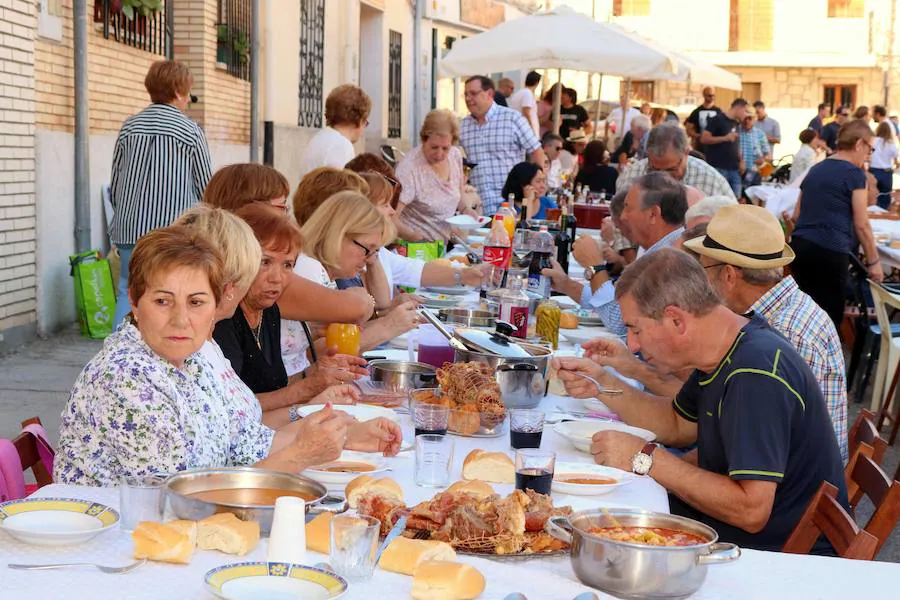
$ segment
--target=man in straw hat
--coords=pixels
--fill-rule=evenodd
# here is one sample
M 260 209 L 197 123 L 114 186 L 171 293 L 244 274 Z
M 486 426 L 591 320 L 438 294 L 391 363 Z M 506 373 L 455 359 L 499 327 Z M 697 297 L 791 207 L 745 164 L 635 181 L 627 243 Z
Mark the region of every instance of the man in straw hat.
M 647 395 L 619 382 L 620 394 L 599 394 L 600 398 L 628 424 L 652 430 L 659 442 L 680 448 L 696 442 L 696 450 L 680 457 L 646 443 L 643 439 L 620 431 L 606 430 L 593 435 L 591 450 L 596 462 L 650 476 L 670 491 L 670 512 L 703 521 L 718 532 L 720 540 L 748 548 L 779 551 L 823 482 L 827 481 L 839 488 L 837 499 L 846 509 L 848 505 L 841 458 L 822 393 L 809 366 L 786 339 L 770 328 L 760 315 L 741 316 L 722 304 L 700 264 L 683 251 L 665 248 L 641 257 L 624 271 L 615 289 L 628 330 L 629 350 L 642 353 L 647 361 L 672 372 L 693 370 L 686 383 L 674 399 Z M 598 396 L 596 389 L 575 383 L 584 380 L 572 371 L 593 375 L 603 367 L 585 358 L 555 358 L 553 362 L 568 392 L 577 397 Z M 752 254 L 763 256 L 773 264 L 786 264 L 792 253 L 782 248 L 754 247 Z M 834 554 L 831 545 L 823 540 L 816 544 L 813 553 Z M 728 246 L 714 238 L 705 245 L 720 250 Z
M 706 236 L 684 242 L 685 248 L 698 254 L 700 262 L 714 288 L 728 307 L 738 314 L 756 313 L 765 318 L 769 325 L 788 340 L 809 365 L 821 388 L 840 448 L 843 460 L 847 461 L 847 401 L 844 358 L 837 330 L 829 317 L 808 295 L 801 291 L 791 276 L 784 277 L 783 266 L 793 260 L 794 253 L 785 242 L 783 232 L 777 218 L 762 207 L 750 205 L 735 205 L 721 208 L 709 224 Z

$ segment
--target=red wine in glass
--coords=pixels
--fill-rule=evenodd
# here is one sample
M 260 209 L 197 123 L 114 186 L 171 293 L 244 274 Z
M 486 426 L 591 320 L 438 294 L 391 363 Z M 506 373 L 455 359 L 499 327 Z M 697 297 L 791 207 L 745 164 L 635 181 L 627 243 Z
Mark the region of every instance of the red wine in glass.
M 551 492 L 553 473 L 546 469 L 527 468 L 516 471 L 516 488 L 523 491 L 530 489 L 538 493 L 549 495 Z

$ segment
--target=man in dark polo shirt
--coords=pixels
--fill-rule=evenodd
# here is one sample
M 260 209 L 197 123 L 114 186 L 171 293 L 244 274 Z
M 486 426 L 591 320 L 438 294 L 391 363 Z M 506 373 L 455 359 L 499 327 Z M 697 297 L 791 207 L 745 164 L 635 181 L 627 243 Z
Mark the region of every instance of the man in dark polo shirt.
M 706 161 L 727 179 L 736 197 L 740 200 L 741 190 L 741 162 L 739 136 L 739 127 L 744 117 L 748 115 L 748 102 L 741 97 L 732 102 L 731 107 L 709 120 L 700 138 L 701 142 L 705 147 Z
M 642 257 L 623 272 L 615 290 L 628 331 L 629 349 L 642 355 L 650 364 L 671 372 L 694 370 L 674 400 L 649 395 L 627 386 L 619 395 L 602 394 L 598 397 L 629 424 L 655 431 L 659 442 L 680 448 L 696 442 L 698 448 L 680 458 L 636 437 L 618 431 L 602 431 L 593 437 L 591 451 L 597 462 L 651 476 L 670 492 L 671 512 L 704 521 L 717 531 L 720 539 L 748 548 L 779 551 L 823 481 L 837 485 L 842 506 L 848 507 L 841 458 L 822 393 L 810 369 L 789 342 L 775 332 L 758 316 L 747 318 L 729 311 L 720 301 L 699 264 L 681 250 L 663 249 Z M 596 391 L 575 382 L 574 370 L 597 377 L 603 369 L 588 359 L 563 358 L 554 360 L 568 392 L 577 397 L 596 396 Z M 822 540 L 813 552 L 834 553 L 829 543 Z

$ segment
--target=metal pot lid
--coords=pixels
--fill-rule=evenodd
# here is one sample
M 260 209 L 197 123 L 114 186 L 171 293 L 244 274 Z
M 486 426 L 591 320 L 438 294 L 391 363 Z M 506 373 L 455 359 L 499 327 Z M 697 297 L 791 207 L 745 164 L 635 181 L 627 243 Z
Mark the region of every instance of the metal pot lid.
M 470 328 L 457 328 L 454 334 L 467 345 L 479 352 L 497 355 L 506 358 L 529 358 L 533 356 L 524 348 L 510 339 L 508 334 L 514 330 L 512 325 L 498 320 L 497 331 L 493 332 Z

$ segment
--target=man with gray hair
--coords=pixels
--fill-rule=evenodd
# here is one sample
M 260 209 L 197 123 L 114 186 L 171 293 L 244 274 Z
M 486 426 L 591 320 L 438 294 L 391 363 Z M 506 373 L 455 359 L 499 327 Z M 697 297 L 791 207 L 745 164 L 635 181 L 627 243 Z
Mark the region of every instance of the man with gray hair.
M 665 172 L 685 185 L 697 188 L 706 196 L 726 195 L 735 198 L 734 194 L 727 180 L 714 168 L 702 160 L 691 156 L 687 135 L 680 125 L 675 123 L 661 123 L 651 129 L 647 141 L 647 158 L 633 162 L 626 167 L 617 180 L 617 189 L 622 189 L 630 185 L 632 181 L 650 172 L 660 171 Z
M 685 215 L 685 228 L 690 229 L 701 223 L 708 223 L 722 207 L 738 204 L 732 196 L 710 196 L 702 199 L 694 205 L 690 206 Z
M 651 253 L 661 248 L 674 245 L 682 233 L 687 203 L 685 187 L 664 173 L 654 172 L 637 179 L 626 194 L 621 220 L 630 240 L 640 246 L 638 253 Z M 593 308 L 600 316 L 606 326 L 615 334 L 625 336 L 625 330 L 609 271 L 611 265 L 604 257 L 600 246 L 594 239 L 583 235 L 573 245 L 573 253 L 579 263 L 585 267 L 584 277 L 587 283 L 583 284 L 567 276 L 558 263 L 553 262 L 553 268 L 543 270 L 543 274 L 550 277 L 553 289 L 564 293 L 586 308 Z
M 607 388 L 609 375 L 606 369 L 588 358 L 558 357 L 551 361 L 568 393 L 577 398 L 598 397 L 628 424 L 654 431 L 659 442 L 677 448 L 696 443 L 697 449 L 679 457 L 626 432 L 607 430 L 594 434 L 590 449 L 596 463 L 628 470 L 640 475 L 648 475 L 670 491 L 670 512 L 702 521 L 717 531 L 720 540 L 746 548 L 779 552 L 824 480 L 838 488 L 837 499 L 846 510 L 848 504 L 841 457 L 820 387 L 809 367 L 793 346 L 757 315 L 741 316 L 722 304 L 699 263 L 683 252 L 668 247 L 638 259 L 623 274 L 615 290 L 628 331 L 629 351 L 642 354 L 648 362 L 674 372 L 690 370 L 692 374 L 674 399 L 649 395 L 613 379 L 621 394 L 602 394 L 580 375 L 596 378 Z M 834 554 L 834 548 L 823 538 L 812 549 L 815 554 Z M 788 259 L 788 250 L 767 253 L 776 263 Z

